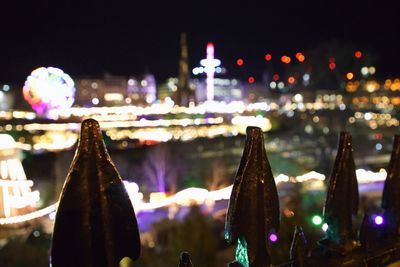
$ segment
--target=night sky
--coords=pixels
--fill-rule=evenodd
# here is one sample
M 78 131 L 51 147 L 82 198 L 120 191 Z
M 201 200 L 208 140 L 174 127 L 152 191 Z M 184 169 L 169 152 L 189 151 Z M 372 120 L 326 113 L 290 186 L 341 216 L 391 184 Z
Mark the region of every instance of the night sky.
M 0 82 L 16 82 L 22 84 L 28 74 L 35 68 L 41 66 L 55 66 L 61 68 L 73 77 L 92 76 L 101 76 L 105 73 L 117 75 L 134 75 L 148 71 L 154 74 L 159 83 L 167 78 L 178 74 L 179 38 L 181 32 L 187 32 L 189 45 L 190 67 L 194 68 L 205 55 L 205 46 L 208 41 L 214 42 L 216 47 L 216 55 L 227 69 L 234 73 L 236 59 L 242 56 L 245 60 L 247 72 L 256 76 L 261 75 L 264 54 L 268 52 L 275 56 L 305 51 L 325 42 L 338 41 L 378 56 L 377 69 L 385 77 L 400 75 L 400 22 L 395 1 L 345 1 L 341 4 L 336 1 L 271 1 L 265 0 L 262 4 L 249 1 L 151 1 L 99 1 L 94 0 L 68 1 L 1 1 L 0 10 Z

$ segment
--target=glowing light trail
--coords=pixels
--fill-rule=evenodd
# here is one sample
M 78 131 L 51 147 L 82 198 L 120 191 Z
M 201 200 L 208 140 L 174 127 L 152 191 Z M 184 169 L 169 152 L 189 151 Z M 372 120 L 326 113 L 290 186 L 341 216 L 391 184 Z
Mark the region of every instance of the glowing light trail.
M 195 204 L 200 205 L 213 203 L 216 201 L 225 200 L 229 200 L 232 189 L 232 185 L 215 191 L 208 191 L 207 189 L 199 188 L 188 188 L 181 191 L 172 196 L 149 201 L 151 202 L 142 202 L 142 195 L 139 191 L 139 187 L 134 183 L 124 182 L 128 193 L 137 214 L 141 212 L 150 212 L 156 209 L 167 207 L 171 205 L 188 206 Z M 5 218 L 0 218 L 0 225 L 14 224 L 24 222 L 48 215 L 55 211 L 58 204 L 58 202 L 47 207 L 37 211 L 23 215 Z M 323 174 L 315 172 L 310 172 L 290 179 L 288 175 L 280 174 L 276 176 L 276 183 L 278 184 L 282 182 L 303 182 L 315 180 L 322 181 Z M 386 171 L 382 170 L 376 173 L 360 169 L 356 170 L 358 182 L 363 183 L 372 183 L 384 180 L 384 174 L 386 178 Z M 368 177 L 364 177 L 365 173 L 368 173 Z M 322 226 L 326 232 L 325 224 Z

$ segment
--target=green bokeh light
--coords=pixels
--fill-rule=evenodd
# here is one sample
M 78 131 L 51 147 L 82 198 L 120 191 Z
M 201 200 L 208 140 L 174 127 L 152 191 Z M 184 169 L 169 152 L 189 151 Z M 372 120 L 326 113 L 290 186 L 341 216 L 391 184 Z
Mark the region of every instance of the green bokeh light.
M 312 223 L 315 225 L 320 225 L 322 223 L 322 219 L 321 216 L 317 215 L 314 215 L 312 218 Z

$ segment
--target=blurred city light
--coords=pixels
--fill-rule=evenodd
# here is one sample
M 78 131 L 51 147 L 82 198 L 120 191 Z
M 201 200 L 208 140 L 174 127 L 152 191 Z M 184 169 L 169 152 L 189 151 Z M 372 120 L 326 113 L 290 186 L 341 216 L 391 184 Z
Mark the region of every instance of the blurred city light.
M 288 56 L 285 55 L 281 57 L 281 61 L 286 64 L 289 64 L 291 62 L 291 58 Z
M 352 80 L 354 78 L 354 74 L 352 72 L 348 72 L 346 75 L 346 77 L 348 80 Z
M 301 52 L 297 52 L 299 53 L 296 53 L 296 57 L 299 62 L 304 62 L 305 61 L 305 57 Z
M 317 215 L 314 215 L 312 218 L 312 223 L 317 226 L 320 225 L 321 225 L 322 221 L 323 221 L 321 216 Z
M 383 224 L 384 222 L 384 218 L 380 215 L 377 215 L 373 216 L 374 223 L 379 226 Z
M 273 233 L 269 235 L 269 240 L 274 243 L 278 241 L 278 235 L 274 233 Z

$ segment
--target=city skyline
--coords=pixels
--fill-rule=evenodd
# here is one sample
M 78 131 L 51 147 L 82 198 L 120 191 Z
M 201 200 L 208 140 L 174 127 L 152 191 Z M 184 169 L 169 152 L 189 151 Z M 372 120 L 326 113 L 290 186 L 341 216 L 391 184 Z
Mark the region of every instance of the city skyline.
M 398 7 L 386 1 L 220 1 L 43 0 L 39 1 L 2 1 L 0 9 L 0 267 L 31 266 L 79 267 L 128 266 L 159 267 L 183 265 L 215 267 L 226 266 L 348 266 L 373 266 L 400 265 L 400 203 L 396 198 L 400 193 L 400 68 Z
M 73 77 L 84 76 L 101 76 L 105 73 L 120 75 L 128 75 L 142 73 L 148 71 L 155 74 L 158 81 L 163 81 L 168 77 L 177 76 L 179 67 L 179 35 L 186 31 L 188 38 L 189 64 L 191 68 L 198 65 L 199 60 L 204 58 L 204 48 L 209 41 L 215 44 L 216 57 L 220 58 L 231 75 L 241 75 L 235 67 L 236 58 L 244 58 L 246 67 L 244 76 L 252 76 L 260 77 L 265 67 L 264 57 L 265 53 L 271 53 L 274 57 L 308 50 L 325 43 L 335 41 L 349 45 L 355 49 L 372 53 L 378 57 L 377 65 L 379 72 L 387 76 L 394 76 L 400 73 L 397 63 L 400 58 L 396 45 L 397 37 L 394 33 L 400 24 L 395 21 L 395 10 L 385 3 L 371 4 L 363 2 L 326 4 L 313 1 L 307 4 L 299 3 L 229 4 L 204 1 L 195 5 L 174 3 L 163 4 L 145 3 L 108 4 L 101 2 L 83 4 L 72 1 L 60 1 L 56 7 L 44 3 L 28 3 L 18 7 L 11 3 L 3 4 L 4 13 L 1 18 L 3 41 L 0 46 L 0 81 L 22 83 L 27 75 L 35 68 L 41 66 L 55 66 L 63 69 Z

